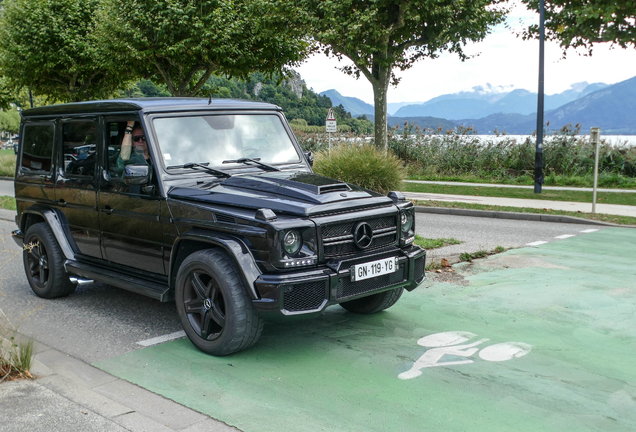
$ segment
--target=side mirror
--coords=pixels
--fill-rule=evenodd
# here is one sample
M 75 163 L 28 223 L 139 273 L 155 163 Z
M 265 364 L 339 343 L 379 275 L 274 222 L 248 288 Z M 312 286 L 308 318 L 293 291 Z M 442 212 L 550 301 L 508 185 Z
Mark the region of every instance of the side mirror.
M 306 151 L 302 153 L 304 154 L 306 160 L 311 167 L 313 167 L 314 161 L 314 156 L 312 152 L 310 151 Z
M 150 167 L 147 165 L 129 165 L 125 166 L 124 177 L 124 183 L 128 185 L 144 185 L 149 183 L 150 179 Z

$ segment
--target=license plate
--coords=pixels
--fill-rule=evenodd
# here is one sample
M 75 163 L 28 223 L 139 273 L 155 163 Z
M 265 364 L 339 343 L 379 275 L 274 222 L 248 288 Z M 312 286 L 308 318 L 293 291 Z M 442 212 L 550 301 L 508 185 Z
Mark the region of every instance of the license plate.
M 350 272 L 352 282 L 359 281 L 379 276 L 396 272 L 398 267 L 398 257 L 393 257 L 352 266 Z

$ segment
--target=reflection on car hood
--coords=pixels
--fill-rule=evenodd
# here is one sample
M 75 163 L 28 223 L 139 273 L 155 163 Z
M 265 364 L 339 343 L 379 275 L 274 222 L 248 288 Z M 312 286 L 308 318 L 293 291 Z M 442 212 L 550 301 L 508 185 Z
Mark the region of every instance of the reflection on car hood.
M 267 208 L 280 212 L 302 216 L 309 216 L 362 208 L 391 205 L 392 201 L 387 197 L 371 191 L 309 172 L 281 172 L 265 172 L 260 174 L 235 176 L 228 178 L 209 189 L 201 189 L 194 187 L 175 187 L 168 192 L 169 198 L 255 209 Z

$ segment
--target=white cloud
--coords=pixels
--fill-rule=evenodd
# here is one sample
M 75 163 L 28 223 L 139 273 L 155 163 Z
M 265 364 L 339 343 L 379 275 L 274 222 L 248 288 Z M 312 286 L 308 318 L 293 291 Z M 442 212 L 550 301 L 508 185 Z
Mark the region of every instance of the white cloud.
M 418 62 L 409 70 L 397 74 L 402 79 L 398 87 L 389 87 L 388 102 L 424 101 L 443 94 L 469 90 L 476 86 L 490 84 L 494 86 L 510 86 L 536 92 L 538 87 L 538 73 L 539 41 L 524 41 L 514 35 L 513 31 L 539 18 L 521 6 L 516 5 L 508 19 L 509 25 L 512 29 L 499 26 L 481 42 L 466 47 L 466 52 L 477 56 L 464 62 L 460 61 L 456 55 L 445 53 L 436 59 L 426 59 Z M 600 44 L 595 47 L 592 57 L 581 56 L 575 52 L 569 52 L 566 59 L 562 59 L 562 52 L 558 44 L 545 42 L 545 93 L 550 94 L 559 93 L 569 88 L 572 84 L 584 81 L 612 84 L 630 78 L 636 74 L 636 49 L 613 48 L 607 44 Z M 371 85 L 363 76 L 358 81 L 335 68 L 349 63 L 317 54 L 297 69 L 308 86 L 319 92 L 334 88 L 345 96 L 357 97 L 369 103 L 373 103 L 373 93 Z

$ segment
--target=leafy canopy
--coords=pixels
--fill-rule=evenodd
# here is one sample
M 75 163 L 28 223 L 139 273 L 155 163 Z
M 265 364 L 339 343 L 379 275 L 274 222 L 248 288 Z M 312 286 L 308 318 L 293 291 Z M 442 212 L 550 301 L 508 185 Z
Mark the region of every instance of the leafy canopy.
M 164 83 L 172 96 L 191 96 L 198 95 L 212 73 L 246 77 L 250 71 L 276 72 L 305 58 L 307 45 L 300 37 L 300 32 L 279 15 L 270 0 L 105 0 L 103 36 L 111 51 L 126 61 L 120 67 L 132 70 L 137 74 Z
M 505 10 L 497 7 L 501 0 L 343 0 L 334 1 L 289 0 L 289 10 L 320 44 L 327 55 L 332 54 L 339 58 L 347 57 L 353 62 L 353 66 L 343 66 L 341 70 L 356 77 L 362 75 L 368 79 L 373 86 L 375 111 L 375 141 L 377 146 L 386 148 L 387 142 L 386 109 L 388 84 L 398 85 L 399 80 L 395 74 L 395 69 L 406 70 L 423 57 L 436 58 L 442 50 L 456 53 L 463 59 L 467 58 L 462 47 L 470 41 L 478 41 L 484 38 L 492 26 L 503 21 Z
M 565 52 L 569 48 L 585 48 L 591 55 L 594 42 L 610 42 L 623 48 L 636 47 L 636 2 L 632 1 L 600 0 L 545 0 L 545 21 L 546 39 L 558 41 Z M 538 25 L 531 25 L 524 34 L 525 38 L 533 37 L 538 39 L 539 31 Z M 539 10 L 539 0 L 522 0 L 530 9 Z
M 110 97 L 124 82 L 127 74 L 117 73 L 109 67 L 109 62 L 100 42 L 95 36 L 96 14 L 100 4 L 100 0 L 50 0 L 44 1 L 22 0 L 4 0 L 0 20 L 0 71 L 5 78 L 7 87 L 21 88 L 28 86 L 35 92 L 60 101 L 74 101 Z

